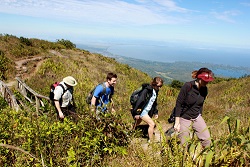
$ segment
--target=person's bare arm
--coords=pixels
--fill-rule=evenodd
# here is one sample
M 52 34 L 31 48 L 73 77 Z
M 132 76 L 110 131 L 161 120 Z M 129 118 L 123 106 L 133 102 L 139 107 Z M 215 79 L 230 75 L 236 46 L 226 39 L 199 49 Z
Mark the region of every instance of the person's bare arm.
M 175 122 L 174 127 L 175 131 L 179 132 L 180 130 L 180 117 L 175 117 Z
M 56 109 L 57 109 L 59 116 L 59 118 L 63 119 L 64 117 L 63 113 L 62 113 L 59 101 L 54 101 Z
M 93 112 L 96 108 L 96 106 L 95 106 L 97 98 L 94 96 L 93 96 L 91 100 L 91 110 L 93 110 Z

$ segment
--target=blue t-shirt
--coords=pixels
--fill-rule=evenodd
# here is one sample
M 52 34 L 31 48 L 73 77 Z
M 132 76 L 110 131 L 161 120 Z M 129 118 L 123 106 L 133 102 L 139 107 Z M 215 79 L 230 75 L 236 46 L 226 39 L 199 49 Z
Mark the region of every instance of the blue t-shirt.
M 112 87 L 106 87 L 106 91 L 104 95 L 103 93 L 103 89 L 104 89 L 102 84 L 101 84 L 97 86 L 93 94 L 93 96 L 97 98 L 96 104 L 94 105 L 106 108 L 103 104 L 104 102 L 104 104 L 108 104 L 109 102 L 109 98 L 111 94 L 112 96 L 114 92 L 114 88 Z

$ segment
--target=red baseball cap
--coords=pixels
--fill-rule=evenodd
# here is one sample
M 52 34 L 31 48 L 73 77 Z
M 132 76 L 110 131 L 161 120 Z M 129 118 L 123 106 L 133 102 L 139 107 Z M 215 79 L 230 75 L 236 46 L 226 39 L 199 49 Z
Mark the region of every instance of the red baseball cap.
M 213 75 L 212 73 L 208 73 L 204 72 L 200 74 L 196 77 L 200 79 L 201 79 L 206 82 L 209 82 L 214 80 Z

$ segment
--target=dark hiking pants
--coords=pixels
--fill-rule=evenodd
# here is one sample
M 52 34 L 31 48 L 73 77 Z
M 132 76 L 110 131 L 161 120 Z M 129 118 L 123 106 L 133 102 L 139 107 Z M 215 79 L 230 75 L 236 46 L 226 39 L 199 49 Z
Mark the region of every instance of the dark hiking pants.
M 62 112 L 64 115 L 64 117 L 70 117 L 74 120 L 72 121 L 77 121 L 78 115 L 76 113 L 75 107 L 72 105 L 70 105 L 66 107 L 61 107 Z M 60 119 L 57 111 L 58 120 L 59 119 L 61 121 L 63 121 L 63 119 Z

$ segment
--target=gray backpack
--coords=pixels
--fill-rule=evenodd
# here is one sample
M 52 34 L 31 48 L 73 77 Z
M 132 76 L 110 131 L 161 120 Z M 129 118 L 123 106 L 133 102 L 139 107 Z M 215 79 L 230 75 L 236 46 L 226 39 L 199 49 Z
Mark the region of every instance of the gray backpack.
M 92 101 L 93 94 L 95 90 L 98 85 L 102 85 L 103 89 L 102 94 L 105 94 L 106 92 L 106 87 L 105 83 L 101 83 L 99 84 L 92 89 L 89 93 L 86 98 L 86 102 L 87 104 L 91 104 L 91 99 Z

